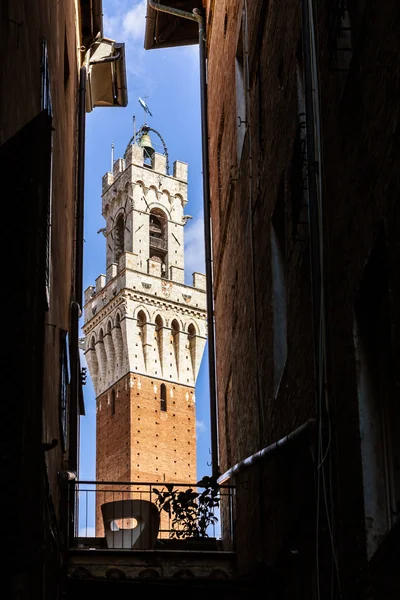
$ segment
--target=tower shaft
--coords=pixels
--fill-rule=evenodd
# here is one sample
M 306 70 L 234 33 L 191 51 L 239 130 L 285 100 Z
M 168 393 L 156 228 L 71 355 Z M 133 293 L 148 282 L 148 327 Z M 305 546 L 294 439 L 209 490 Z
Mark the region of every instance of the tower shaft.
M 184 227 L 187 221 L 183 213 L 187 200 L 187 164 L 178 161 L 174 162 L 173 177 L 166 173 L 166 156 L 155 152 L 147 161 L 142 147 L 136 143 L 128 146 L 125 156 L 114 161 L 113 170 L 103 177 L 102 213 L 106 221 L 106 275 L 99 275 L 95 284 L 85 291 L 84 329 L 87 361 L 96 396 L 96 481 L 163 482 L 196 483 L 196 434 L 195 385 L 202 358 L 206 337 L 206 308 L 205 275 L 193 273 L 193 285 L 186 285 L 184 274 Z M 107 500 L 98 493 L 98 503 Z

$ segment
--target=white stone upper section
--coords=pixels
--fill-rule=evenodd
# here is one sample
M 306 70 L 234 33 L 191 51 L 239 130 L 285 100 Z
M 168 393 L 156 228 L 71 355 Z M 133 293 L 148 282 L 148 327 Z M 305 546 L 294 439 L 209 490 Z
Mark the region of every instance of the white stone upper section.
M 200 366 L 206 340 L 206 298 L 205 289 L 196 288 L 130 269 L 136 258 L 132 253 L 124 253 L 119 260 L 119 273 L 106 284 L 104 276 L 95 283 L 104 284 L 102 288 L 91 286 L 85 291 L 84 330 L 86 342 L 86 356 L 96 395 L 101 394 L 128 372 L 133 372 L 194 387 Z
M 96 283 L 85 291 L 84 326 L 86 349 L 85 354 L 96 395 L 100 395 L 128 372 L 132 372 L 194 387 L 200 366 L 206 340 L 206 277 L 200 273 L 193 273 L 193 286 L 184 285 L 184 230 L 187 220 L 183 214 L 187 201 L 187 164 L 176 160 L 173 166 L 173 177 L 167 174 L 166 156 L 155 152 L 149 164 L 144 164 L 143 148 L 136 144 L 129 146 L 123 158 L 118 158 L 113 164 L 113 173 L 106 173 L 103 178 L 102 213 L 106 221 L 106 274 L 97 276 Z
M 116 295 L 124 289 L 151 296 L 157 301 L 165 299 L 191 309 L 206 310 L 205 283 L 205 276 L 198 273 L 193 274 L 193 279 L 197 281 L 198 286 L 194 287 L 172 281 L 150 274 L 144 274 L 135 269 L 136 258 L 134 254 L 126 252 L 120 257 L 119 264 L 115 265 L 116 271 L 114 277 L 108 281 L 103 274 L 96 279 L 96 287 L 90 285 L 84 292 L 84 322 L 85 326 L 101 308 L 114 299 Z
M 187 164 L 179 161 L 174 162 L 173 177 L 166 174 L 166 156 L 155 152 L 152 157 L 151 165 L 144 165 L 143 148 L 136 144 L 129 146 L 124 159 L 119 158 L 114 163 L 113 173 L 106 173 L 103 178 L 102 213 L 106 221 L 106 270 L 113 263 L 118 262 L 120 249 L 136 254 L 138 258 L 135 268 L 145 273 L 151 272 L 152 266 L 148 264 L 155 251 L 167 278 L 179 282 L 184 283 L 184 238 L 183 229 L 187 221 L 184 215 L 184 208 L 187 203 Z M 163 227 L 162 232 L 154 234 L 150 227 L 152 214 Z M 149 244 L 152 240 L 154 248 Z

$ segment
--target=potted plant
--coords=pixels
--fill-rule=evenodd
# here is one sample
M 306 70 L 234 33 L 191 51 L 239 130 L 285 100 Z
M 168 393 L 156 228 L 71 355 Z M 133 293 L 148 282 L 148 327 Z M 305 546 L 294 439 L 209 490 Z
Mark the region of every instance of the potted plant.
M 171 520 L 170 538 L 175 539 L 184 539 L 199 540 L 210 539 L 208 532 L 210 526 L 218 522 L 218 518 L 215 514 L 215 509 L 219 507 L 220 501 L 220 492 L 215 480 L 210 477 L 205 477 L 197 483 L 195 487 L 203 488 L 202 491 L 196 491 L 191 487 L 184 489 L 177 487 L 173 484 L 165 484 L 165 488 L 160 491 L 154 488 L 153 491 L 156 496 L 155 502 L 160 511 L 166 512 Z

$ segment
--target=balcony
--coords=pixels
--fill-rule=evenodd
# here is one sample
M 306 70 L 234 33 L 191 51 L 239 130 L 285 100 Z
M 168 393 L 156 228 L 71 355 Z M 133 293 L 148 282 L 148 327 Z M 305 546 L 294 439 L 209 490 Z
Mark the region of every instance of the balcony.
M 159 238 L 155 236 L 150 235 L 149 237 L 150 241 L 150 247 L 162 250 L 167 251 L 167 245 L 168 247 L 167 241 L 162 238 Z
M 71 483 L 74 487 L 76 515 L 73 547 L 84 547 L 118 549 L 150 549 L 149 546 L 160 548 L 179 546 L 189 550 L 190 542 L 200 538 L 216 541 L 215 547 L 221 547 L 223 530 L 225 544 L 233 548 L 234 543 L 233 520 L 233 505 L 235 488 L 231 486 L 219 486 L 215 496 L 215 506 L 210 506 L 210 495 L 205 499 L 207 516 L 204 512 L 202 499 L 208 489 L 204 486 L 178 483 L 113 482 L 76 481 Z M 186 498 L 189 490 L 198 496 L 193 498 L 190 519 L 186 518 L 183 510 L 178 516 L 171 511 L 161 510 L 159 501 L 160 493 L 167 492 L 167 488 L 172 491 L 179 504 L 179 497 Z M 147 526 L 154 529 L 154 543 L 137 540 L 141 522 L 146 522 Z M 201 526 L 201 522 L 207 522 L 207 528 Z M 120 530 L 126 533 L 121 537 Z
M 210 580 L 217 576 L 231 582 L 235 575 L 234 528 L 234 510 L 235 490 L 234 486 L 221 486 L 216 490 L 212 502 L 205 486 L 185 484 L 113 482 L 71 481 L 70 499 L 74 498 L 74 534 L 70 535 L 68 569 L 70 578 L 106 579 L 111 570 L 125 580 L 135 581 L 143 577 L 151 577 L 164 580 L 184 576 Z M 167 486 L 178 498 L 192 498 L 189 503 L 191 518 L 179 520 L 176 513 L 160 509 L 160 494 L 167 494 L 166 507 L 170 501 Z M 201 506 L 206 506 L 206 513 L 202 511 Z

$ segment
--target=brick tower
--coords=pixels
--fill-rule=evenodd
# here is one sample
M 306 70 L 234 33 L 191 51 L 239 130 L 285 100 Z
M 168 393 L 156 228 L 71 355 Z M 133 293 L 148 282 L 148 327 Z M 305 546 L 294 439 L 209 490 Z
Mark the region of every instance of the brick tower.
M 85 291 L 84 326 L 86 357 L 96 396 L 96 481 L 165 482 L 196 483 L 195 384 L 206 340 L 206 283 L 204 274 L 193 273 L 193 287 L 184 284 L 184 227 L 188 218 L 183 214 L 187 200 L 187 164 L 177 160 L 173 165 L 173 175 L 168 175 L 168 154 L 153 151 L 148 127 L 143 126 L 128 145 L 124 157 L 113 162 L 113 172 L 104 174 L 102 184 L 102 213 L 106 222 L 106 275 L 98 275 L 95 287 L 91 286 Z

